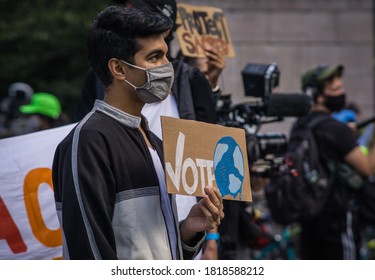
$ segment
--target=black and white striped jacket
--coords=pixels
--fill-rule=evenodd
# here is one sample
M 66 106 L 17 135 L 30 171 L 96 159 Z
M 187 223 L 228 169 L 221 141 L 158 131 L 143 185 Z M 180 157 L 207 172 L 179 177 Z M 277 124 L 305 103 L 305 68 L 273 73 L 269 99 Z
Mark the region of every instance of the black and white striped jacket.
M 53 165 L 53 178 L 56 206 L 60 223 L 64 233 L 63 248 L 64 259 L 172 259 L 170 244 L 165 220 L 162 212 L 158 179 L 149 150 L 138 128 L 142 124 L 146 131 L 151 143 L 162 159 L 162 147 L 161 142 L 147 127 L 147 121 L 143 119 L 125 113 L 97 99 L 94 109 L 81 121 L 59 145 L 56 150 Z M 178 238 L 178 258 L 193 258 L 199 250 L 204 239 L 204 233 L 194 247 L 187 246 L 180 241 L 180 235 L 174 196 L 170 196 L 175 219 L 174 227 Z

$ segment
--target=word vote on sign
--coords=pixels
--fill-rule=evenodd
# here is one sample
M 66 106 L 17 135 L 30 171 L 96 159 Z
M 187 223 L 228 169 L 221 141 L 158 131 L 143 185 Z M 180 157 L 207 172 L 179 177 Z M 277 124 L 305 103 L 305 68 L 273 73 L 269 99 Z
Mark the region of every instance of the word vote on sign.
M 169 117 L 162 117 L 162 123 L 165 169 L 167 189 L 169 193 L 199 196 L 203 196 L 204 192 L 204 187 L 208 185 L 218 188 L 224 199 L 235 200 L 248 201 L 252 200 L 245 134 L 243 129 L 233 128 L 210 124 L 196 121 L 176 119 Z

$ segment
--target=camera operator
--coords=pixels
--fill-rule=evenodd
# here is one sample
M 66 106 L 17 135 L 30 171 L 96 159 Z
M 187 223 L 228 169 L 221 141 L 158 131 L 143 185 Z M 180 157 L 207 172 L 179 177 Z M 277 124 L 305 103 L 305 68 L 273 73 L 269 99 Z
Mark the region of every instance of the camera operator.
M 302 123 L 310 122 L 314 119 L 323 115 L 327 116 L 327 120 L 319 123 L 313 132 L 317 141 L 321 161 L 329 172 L 333 173 L 329 166 L 332 162 L 337 166 L 341 164 L 346 164 L 365 178 L 371 175 L 375 162 L 375 149 L 371 149 L 368 157 L 362 153 L 350 128 L 345 124 L 332 118 L 331 114 L 344 108 L 346 99 L 345 89 L 343 83 L 344 66 L 340 65 L 319 65 L 310 69 L 303 74 L 301 79 L 303 91 L 312 97 L 313 101 L 311 113 L 306 117 L 299 118 L 293 128 Z M 317 217 L 310 221 L 302 223 L 301 244 L 301 259 L 357 259 L 359 252 L 359 229 L 358 216 L 352 195 L 354 186 L 347 186 L 337 181 L 335 176 L 335 180 L 331 181 L 331 191 L 322 212 Z

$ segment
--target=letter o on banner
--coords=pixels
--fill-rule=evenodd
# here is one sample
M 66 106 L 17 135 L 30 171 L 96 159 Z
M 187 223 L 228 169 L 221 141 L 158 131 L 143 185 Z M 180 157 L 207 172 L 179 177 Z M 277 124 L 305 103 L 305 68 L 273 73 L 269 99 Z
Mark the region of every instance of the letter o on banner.
M 52 170 L 48 168 L 37 168 L 32 170 L 25 176 L 24 185 L 24 197 L 26 209 L 32 231 L 35 237 L 43 244 L 48 247 L 56 247 L 62 245 L 62 233 L 61 228 L 54 230 L 48 229 L 44 221 L 42 214 L 38 197 L 38 191 L 40 184 L 45 183 L 53 190 L 52 175 Z
M 184 189 L 188 194 L 192 194 L 196 191 L 198 183 L 198 171 L 194 161 L 190 158 L 187 158 L 184 162 L 182 170 L 182 184 Z M 187 182 L 186 179 L 186 174 L 187 170 L 189 167 L 191 168 L 193 176 L 193 185 L 190 187 Z

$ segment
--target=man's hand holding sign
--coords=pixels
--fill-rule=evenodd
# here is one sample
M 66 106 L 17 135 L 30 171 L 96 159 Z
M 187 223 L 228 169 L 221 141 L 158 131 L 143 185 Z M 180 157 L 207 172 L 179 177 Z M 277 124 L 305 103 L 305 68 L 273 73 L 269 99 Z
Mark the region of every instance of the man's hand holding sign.
M 196 233 L 210 230 L 220 225 L 221 221 L 224 217 L 222 197 L 218 189 L 207 185 L 204 189 L 205 193 L 206 193 L 202 200 L 195 204 L 184 221 L 181 226 L 181 237 L 184 242 L 188 243 L 188 241 L 193 239 Z
M 182 240 L 191 240 L 192 236 L 197 232 L 208 230 L 217 227 L 224 216 L 222 198 L 232 200 L 251 201 L 250 181 L 247 157 L 245 135 L 243 129 L 231 128 L 194 121 L 183 120 L 167 117 L 162 117 L 163 142 L 167 189 L 169 193 L 186 195 L 186 194 L 203 197 L 192 209 L 181 227 Z

